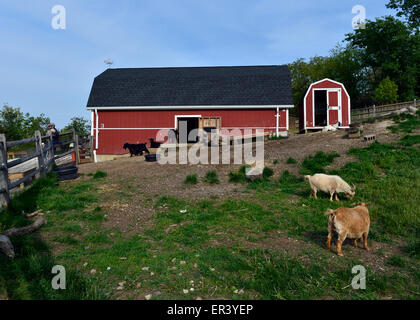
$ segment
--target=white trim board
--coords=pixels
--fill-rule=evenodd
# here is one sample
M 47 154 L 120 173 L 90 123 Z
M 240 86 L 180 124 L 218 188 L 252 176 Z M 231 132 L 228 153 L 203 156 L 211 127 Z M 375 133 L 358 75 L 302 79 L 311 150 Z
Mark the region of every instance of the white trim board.
M 197 105 L 199 106 L 113 106 L 91 107 L 86 107 L 87 110 L 98 110 L 102 111 L 107 110 L 114 110 L 112 111 L 119 110 L 182 110 L 195 109 L 199 110 L 199 109 L 203 110 L 210 109 L 268 109 L 277 108 L 284 109 L 293 108 L 295 105 L 223 105 L 207 106 L 203 106 Z

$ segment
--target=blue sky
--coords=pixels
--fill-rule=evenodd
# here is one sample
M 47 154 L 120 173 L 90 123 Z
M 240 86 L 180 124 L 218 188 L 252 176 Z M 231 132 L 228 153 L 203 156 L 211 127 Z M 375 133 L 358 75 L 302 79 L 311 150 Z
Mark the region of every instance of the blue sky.
M 285 64 L 301 57 L 306 58 L 316 55 L 325 55 L 351 31 L 352 7 L 359 4 L 365 6 L 367 20 L 393 13 L 385 7 L 385 0 L 317 0 L 284 0 L 122 0 L 116 1 L 94 0 L 0 0 L 0 103 L 6 103 L 35 115 L 45 112 L 60 129 L 74 116 L 91 117 L 85 108 L 94 77 L 106 70 L 105 59 L 112 58 L 116 67 L 206 66 L 227 65 L 260 65 Z M 54 5 L 63 5 L 66 9 L 66 30 L 56 30 L 51 27 L 52 14 L 51 10 Z

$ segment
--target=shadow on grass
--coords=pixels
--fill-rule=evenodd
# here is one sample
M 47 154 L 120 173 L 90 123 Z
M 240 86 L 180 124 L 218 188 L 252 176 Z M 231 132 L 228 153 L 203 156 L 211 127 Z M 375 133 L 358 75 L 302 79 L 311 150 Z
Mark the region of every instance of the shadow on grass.
M 0 292 L 5 290 L 9 299 L 17 299 L 56 300 L 63 299 L 67 300 L 98 299 L 105 298 L 96 285 L 79 271 L 71 270 L 66 270 L 66 290 L 53 290 L 51 281 L 55 275 L 51 273 L 53 265 L 58 265 L 49 248 L 37 232 L 23 236 L 13 237 L 11 240 L 15 248 L 15 258 L 11 259 L 0 253 Z M 57 180 L 55 174 L 50 174 L 46 177 L 39 179 L 29 188 L 18 194 L 13 198 L 7 208 L 3 208 L 0 214 L 0 232 L 12 227 L 21 227 L 30 224 L 32 221 L 25 219 L 24 214 L 35 211 L 38 207 L 40 200 L 47 195 L 63 192 L 57 189 Z

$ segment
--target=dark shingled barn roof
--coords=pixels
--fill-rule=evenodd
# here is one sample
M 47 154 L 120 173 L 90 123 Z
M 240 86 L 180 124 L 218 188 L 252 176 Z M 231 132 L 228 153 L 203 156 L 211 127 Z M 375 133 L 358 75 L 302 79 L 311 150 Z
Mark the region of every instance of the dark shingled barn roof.
M 109 69 L 95 78 L 87 104 L 87 108 L 126 107 L 134 107 L 197 106 L 293 106 L 290 72 L 287 65 L 282 66 L 245 66 L 223 67 L 187 67 L 165 68 L 141 68 Z

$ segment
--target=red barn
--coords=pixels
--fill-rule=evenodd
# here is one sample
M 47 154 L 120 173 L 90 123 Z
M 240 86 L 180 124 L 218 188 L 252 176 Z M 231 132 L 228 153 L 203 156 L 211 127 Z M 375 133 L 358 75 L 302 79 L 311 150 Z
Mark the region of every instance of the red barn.
M 289 67 L 279 66 L 200 67 L 108 69 L 94 79 L 87 106 L 91 113 L 91 133 L 94 139 L 95 158 L 100 161 L 111 155 L 121 155 L 127 153 L 123 148 L 124 142 L 135 143 L 149 142 L 152 137 L 158 142 L 166 139 L 155 135 L 161 130 L 178 129 L 179 120 L 187 120 L 187 130 L 202 128 L 216 129 L 223 131 L 235 129 L 262 129 L 278 134 L 288 132 L 288 109 L 293 107 L 293 102 Z
M 343 84 L 330 79 L 323 79 L 310 85 L 304 97 L 303 102 L 300 106 L 299 111 L 299 129 L 302 131 L 313 129 L 321 129 L 326 126 L 338 124 L 339 128 L 347 128 L 350 124 L 350 97 Z

